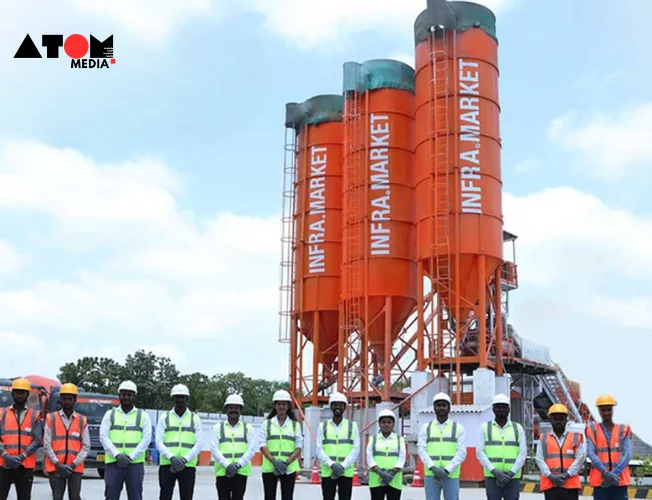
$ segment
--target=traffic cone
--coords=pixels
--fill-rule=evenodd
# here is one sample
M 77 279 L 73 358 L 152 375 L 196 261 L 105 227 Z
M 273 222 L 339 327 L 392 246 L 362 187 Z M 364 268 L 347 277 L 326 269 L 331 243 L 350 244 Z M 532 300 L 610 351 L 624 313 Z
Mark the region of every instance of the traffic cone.
M 356 487 L 357 486 L 361 486 L 361 483 L 358 475 L 357 466 L 357 462 L 354 466 L 354 471 L 353 482 L 352 486 Z
M 413 476 L 413 480 L 411 484 L 411 487 L 418 488 L 423 488 L 424 486 L 423 478 L 422 478 L 420 470 L 422 469 L 423 465 L 420 461 L 417 461 L 414 474 Z
M 319 475 L 317 465 L 317 461 L 315 458 L 313 465 L 312 474 L 310 484 L 321 484 L 320 476 Z

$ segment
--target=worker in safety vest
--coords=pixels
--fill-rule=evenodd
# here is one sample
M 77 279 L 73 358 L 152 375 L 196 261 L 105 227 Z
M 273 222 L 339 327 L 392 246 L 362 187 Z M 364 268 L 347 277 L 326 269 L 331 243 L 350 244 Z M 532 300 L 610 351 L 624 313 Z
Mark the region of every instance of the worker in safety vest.
M 107 411 L 104 416 L 100 428 L 100 441 L 106 452 L 105 461 L 106 465 L 105 474 L 105 500 L 119 500 L 123 487 L 126 483 L 128 500 L 142 500 L 144 472 L 144 464 L 146 457 L 146 452 L 151 442 L 152 434 L 152 424 L 149 416 L 144 410 L 136 408 L 134 403 L 137 392 L 137 385 L 131 381 L 123 381 L 118 388 L 120 402 L 120 406 Z
M 594 500 L 618 500 L 627 498 L 627 488 L 631 482 L 629 463 L 632 457 L 632 430 L 627 424 L 614 424 L 613 419 L 613 408 L 617 403 L 613 396 L 609 394 L 598 396 L 596 403 L 602 420 L 601 424 L 592 423 L 586 428 L 587 446 L 587 455 L 591 462 L 591 469 L 589 477 L 589 483 L 594 489 Z
M 335 391 L 329 398 L 329 404 L 333 417 L 319 426 L 316 450 L 316 456 L 321 465 L 321 487 L 324 500 L 334 500 L 336 492 L 339 500 L 350 500 L 352 495 L 353 480 L 355 463 L 358 457 L 360 449 L 359 433 L 357 423 L 343 417 L 347 407 L 348 402 L 345 395 Z
M 425 494 L 426 500 L 439 500 L 443 491 L 444 500 L 459 500 L 459 487 L 460 467 L 466 457 L 467 452 L 465 443 L 466 433 L 462 425 L 449 418 L 451 406 L 451 400 L 448 394 L 441 392 L 434 396 L 432 405 L 437 419 L 422 426 L 418 438 L 418 452 L 425 469 Z
M 85 469 L 84 462 L 90 450 L 91 445 L 89 431 L 87 423 L 87 417 L 76 412 L 75 405 L 78 394 L 78 388 L 74 384 L 64 383 L 59 390 L 59 397 L 61 404 L 61 410 L 51 412 L 47 414 L 44 430 L 44 446 L 45 454 L 44 469 L 49 478 L 53 500 L 62 500 L 67 489 L 69 500 L 81 500 L 82 477 Z
M 252 469 L 251 461 L 255 453 L 256 439 L 251 425 L 244 422 L 240 419 L 244 405 L 241 395 L 233 394 L 227 397 L 224 406 L 228 421 L 218 422 L 214 427 L 214 437 L 212 441 L 212 455 L 214 459 L 214 467 L 216 478 L 216 486 L 219 500 L 243 500 L 246 489 L 247 481 Z
M 42 420 L 40 412 L 26 406 L 32 384 L 26 378 L 19 378 L 12 381 L 12 395 L 14 402 L 12 406 L 5 408 L 0 408 L 0 500 L 7 500 L 12 483 L 14 484 L 18 500 L 30 500 L 32 491 L 33 475 L 36 464 L 35 452 L 41 446 L 42 432 Z
M 170 394 L 174 401 L 174 408 L 159 418 L 155 438 L 156 447 L 159 452 L 159 474 L 160 500 L 172 500 L 176 484 L 178 481 L 180 500 L 189 500 L 193 499 L 196 476 L 196 467 L 202 446 L 202 437 L 203 429 L 200 417 L 189 410 L 188 405 L 190 395 L 188 387 L 182 384 L 177 384 L 172 389 Z
M 520 424 L 509 419 L 510 409 L 510 398 L 504 394 L 498 394 L 493 398 L 492 405 L 495 418 L 491 421 L 483 423 L 476 452 L 477 457 L 484 469 L 486 494 L 488 500 L 517 500 L 520 496 L 520 481 L 527 454 L 526 440 L 524 430 Z
M 263 457 L 262 462 L 262 476 L 265 500 L 274 500 L 276 496 L 277 484 L 280 480 L 281 500 L 292 500 L 297 473 L 301 470 L 299 460 L 303 445 L 303 438 L 300 425 L 297 421 L 292 405 L 292 398 L 286 390 L 279 390 L 273 394 L 273 408 L 261 426 L 260 449 Z
M 536 452 L 536 462 L 541 474 L 540 481 L 540 489 L 544 493 L 546 500 L 577 500 L 581 487 L 580 471 L 586 458 L 586 444 L 583 434 L 567 430 L 568 410 L 563 404 L 555 404 L 550 407 L 548 414 L 552 427 L 552 432 L 545 432 L 540 437 Z
M 400 500 L 403 486 L 403 468 L 406 457 L 406 450 L 404 438 L 393 432 L 395 424 L 395 416 L 392 410 L 386 409 L 379 412 L 378 417 L 379 432 L 370 439 L 367 446 L 367 462 L 369 469 L 369 484 L 371 500 Z

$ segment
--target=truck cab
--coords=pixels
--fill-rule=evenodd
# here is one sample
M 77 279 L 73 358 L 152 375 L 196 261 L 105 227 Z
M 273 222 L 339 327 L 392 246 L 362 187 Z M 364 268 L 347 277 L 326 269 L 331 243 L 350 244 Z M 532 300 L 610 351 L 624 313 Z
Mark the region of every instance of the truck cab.
M 27 404 L 28 407 L 39 411 L 43 414 L 46 402 L 46 395 L 45 388 L 39 385 L 32 384 L 32 389 L 28 397 Z M 13 405 L 12 388 L 11 390 L 12 383 L 11 379 L 0 379 L 0 408 L 5 408 Z
M 75 411 L 87 417 L 91 445 L 91 449 L 84 463 L 86 468 L 96 468 L 100 477 L 104 477 L 105 465 L 105 452 L 100 442 L 99 433 L 101 421 L 107 411 L 119 405 L 119 400 L 118 396 L 87 392 L 80 388 L 75 407 Z M 61 403 L 59 397 L 59 387 L 53 388 L 49 403 L 49 411 L 57 411 L 61 409 Z

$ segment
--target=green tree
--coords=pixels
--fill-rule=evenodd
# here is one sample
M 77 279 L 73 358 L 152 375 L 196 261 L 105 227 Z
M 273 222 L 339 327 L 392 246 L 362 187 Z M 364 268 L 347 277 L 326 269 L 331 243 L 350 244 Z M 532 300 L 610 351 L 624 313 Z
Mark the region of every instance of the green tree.
M 136 403 L 139 408 L 166 409 L 171 407 L 172 403 L 170 395 L 170 390 L 178 381 L 180 373 L 168 357 L 157 356 L 152 352 L 147 352 L 138 349 L 133 355 L 128 355 L 125 361 L 124 370 L 125 377 L 135 382 L 138 388 Z
M 82 387 L 87 391 L 92 392 L 97 392 L 105 394 L 117 394 L 117 388 L 123 376 L 124 368 L 118 363 L 112 359 L 100 357 L 84 357 L 73 363 L 68 363 L 61 367 L 57 378 L 63 383 L 69 382 Z

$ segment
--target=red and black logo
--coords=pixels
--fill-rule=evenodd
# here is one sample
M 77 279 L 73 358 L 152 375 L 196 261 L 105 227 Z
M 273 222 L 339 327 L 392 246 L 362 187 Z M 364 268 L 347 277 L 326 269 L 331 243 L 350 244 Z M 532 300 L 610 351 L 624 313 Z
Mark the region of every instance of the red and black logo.
M 71 68 L 110 68 L 109 64 L 115 64 L 113 44 L 113 34 L 102 41 L 90 34 L 90 40 L 80 34 L 73 34 L 64 39 L 63 35 L 42 35 L 41 40 L 42 47 L 46 47 L 46 58 L 59 58 L 60 50 L 62 46 L 66 55 L 71 58 Z M 34 43 L 31 37 L 27 34 L 13 58 L 42 58 L 42 54 Z

